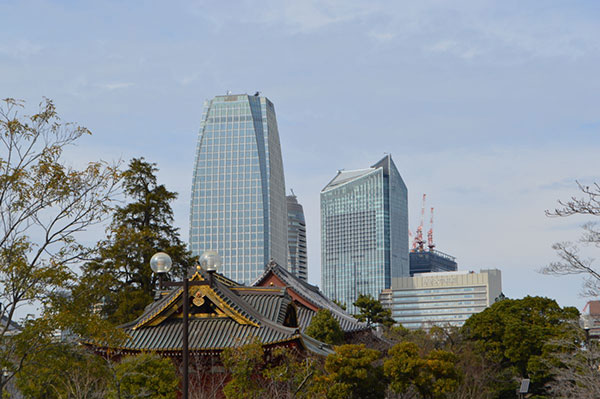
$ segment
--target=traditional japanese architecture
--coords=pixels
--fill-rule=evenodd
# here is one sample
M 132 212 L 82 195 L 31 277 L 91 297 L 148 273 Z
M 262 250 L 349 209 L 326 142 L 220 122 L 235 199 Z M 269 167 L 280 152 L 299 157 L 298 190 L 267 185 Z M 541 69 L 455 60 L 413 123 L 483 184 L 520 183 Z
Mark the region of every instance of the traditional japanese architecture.
M 297 307 L 287 290 L 283 287 L 248 287 L 239 285 L 219 274 L 206 272 L 199 267 L 189 280 L 207 282 L 202 285 L 190 285 L 188 298 L 183 298 L 183 288 L 161 292 L 158 299 L 147 307 L 142 315 L 131 322 L 121 326 L 128 338 L 118 345 L 112 347 L 96 343 L 92 344 L 97 352 L 118 356 L 150 351 L 166 356 L 181 357 L 183 332 L 182 325 L 182 307 L 184 299 L 189 301 L 189 349 L 191 354 L 206 356 L 219 356 L 221 351 L 226 348 L 245 344 L 257 337 L 266 348 L 281 346 L 291 347 L 325 356 L 333 351 L 330 346 L 303 334 L 298 322 Z
M 300 330 L 303 331 L 308 327 L 312 319 L 319 309 L 328 309 L 339 323 L 342 330 L 346 333 L 347 337 L 355 333 L 370 330 L 366 323 L 361 323 L 324 295 L 319 288 L 304 281 L 295 276 L 287 270 L 271 260 L 267 265 L 264 272 L 253 284 L 254 287 L 274 288 L 286 288 L 294 303 L 297 309 L 298 322 Z

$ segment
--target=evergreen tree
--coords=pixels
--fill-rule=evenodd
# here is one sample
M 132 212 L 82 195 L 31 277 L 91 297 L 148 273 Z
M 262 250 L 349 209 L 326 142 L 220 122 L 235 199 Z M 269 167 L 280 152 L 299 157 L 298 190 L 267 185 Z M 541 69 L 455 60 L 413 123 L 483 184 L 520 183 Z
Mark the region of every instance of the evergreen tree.
M 471 316 L 465 323 L 461 331 L 464 337 L 475 344 L 475 347 L 491 361 L 497 364 L 507 373 L 500 398 L 512 398 L 517 387 L 515 382 L 522 378 L 531 378 L 530 392 L 545 395 L 545 385 L 552 380 L 551 364 L 553 360 L 553 352 L 564 350 L 558 342 L 572 342 L 577 339 L 569 325 L 578 321 L 579 315 L 577 309 L 570 307 L 561 308 L 555 301 L 547 298 L 529 296 L 518 300 L 507 299 L 496 303 L 482 312 Z
M 330 310 L 326 309 L 320 309 L 312 319 L 310 324 L 305 331 L 306 334 L 316 339 L 329 344 L 336 345 L 342 344 L 344 340 L 344 334 L 338 322 L 332 315 Z
M 362 322 L 366 322 L 370 328 L 373 324 L 382 324 L 389 327 L 395 323 L 391 316 L 391 312 L 389 309 L 385 309 L 381 303 L 370 295 L 360 294 L 356 301 L 352 304 L 359 309 L 359 313 L 353 316 Z
M 152 300 L 153 291 L 158 287 L 158 277 L 152 271 L 149 265 L 150 258 L 158 251 L 166 252 L 171 256 L 174 266 L 173 273 L 181 277 L 196 261 L 180 238 L 178 229 L 171 226 L 174 218 L 170 203 L 177 197 L 176 193 L 167 190 L 164 185 L 157 184 L 155 164 L 146 162 L 143 158 L 130 160 L 129 169 L 124 172 L 123 185 L 124 194 L 133 201 L 124 206 L 116 208 L 107 239 L 99 243 L 98 257 L 84 266 L 84 284 L 78 289 L 95 289 L 103 304 L 102 312 L 113 322 L 119 324 L 129 321 L 138 316 Z

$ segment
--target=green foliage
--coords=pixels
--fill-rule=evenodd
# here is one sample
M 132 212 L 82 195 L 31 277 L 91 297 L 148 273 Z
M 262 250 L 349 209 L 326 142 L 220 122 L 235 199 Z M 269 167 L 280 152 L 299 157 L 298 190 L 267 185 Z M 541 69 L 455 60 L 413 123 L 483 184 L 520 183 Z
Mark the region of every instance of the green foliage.
M 413 388 L 425 399 L 442 399 L 446 397 L 457 389 L 461 380 L 461 372 L 455 365 L 457 358 L 453 353 L 442 350 L 433 350 L 423 357 L 419 355 L 420 348 L 413 342 L 403 342 L 391 348 L 384 363 L 385 374 L 390 380 L 390 386 L 393 391 L 402 394 Z
M 264 390 L 259 378 L 264 362 L 264 350 L 262 344 L 259 339 L 255 339 L 251 342 L 241 346 L 228 348 L 223 351 L 221 357 L 224 365 L 231 375 L 231 379 L 226 385 L 224 389 L 225 396 L 229 399 L 261 398 Z
M 5 375 L 0 381 L 0 389 L 40 351 L 45 350 L 53 331 L 58 328 L 70 328 L 74 318 L 64 313 L 65 309 L 55 307 L 57 298 L 69 289 L 77 277 L 70 267 L 92 251 L 77 242 L 77 235 L 91 226 L 103 221 L 110 209 L 118 184 L 120 176 L 116 166 L 110 166 L 101 161 L 91 162 L 81 169 L 66 166 L 62 158 L 64 148 L 74 144 L 82 136 L 90 133 L 86 128 L 61 122 L 53 103 L 46 99 L 40 105 L 39 112 L 31 116 L 23 116 L 19 113 L 24 103 L 7 98 L 0 106 L 0 205 L 2 221 L 0 227 L 0 314 L 7 327 L 15 320 L 15 310 L 24 305 L 32 305 L 38 307 L 40 317 L 22 321 L 24 328 L 19 331 L 9 331 L 8 327 L 0 329 L 0 364 Z M 90 312 L 83 312 L 81 319 L 87 320 Z
M 148 353 L 144 353 L 136 356 L 127 357 L 115 366 L 115 371 L 116 386 L 112 396 L 122 399 L 137 398 L 160 399 L 176 399 L 179 388 L 179 379 L 176 373 L 175 367 L 171 360 L 167 358 L 162 358 L 157 355 Z
M 391 315 L 391 310 L 384 308 L 381 303 L 370 295 L 360 294 L 356 301 L 352 304 L 359 309 L 359 313 L 355 316 L 359 321 L 366 322 L 368 326 L 372 326 L 374 324 L 382 324 L 388 327 L 393 325 L 394 321 Z
M 334 299 L 333 302 L 343 310 L 345 311 L 347 310 L 347 306 L 345 304 L 340 301 Z
M 310 324 L 305 331 L 306 334 L 325 343 L 336 345 L 340 344 L 344 342 L 344 334 L 337 320 L 332 315 L 330 310 L 326 309 L 320 309 L 312 319 Z
M 228 399 L 239 399 L 271 397 L 276 398 L 313 398 L 314 374 L 320 372 L 320 359 L 300 354 L 294 348 L 278 347 L 265 351 L 260 340 L 255 339 L 249 343 L 236 347 L 228 348 L 224 350 L 221 356 L 224 365 L 232 377 L 222 391 Z
M 331 399 L 352 398 L 371 399 L 384 397 L 386 386 L 381 367 L 374 364 L 382 355 L 379 351 L 367 348 L 362 345 L 345 345 L 337 346 L 335 353 L 328 356 L 325 362 L 325 368 L 326 374 L 318 377 L 314 389 L 316 395 L 321 395 Z
M 576 321 L 580 315 L 576 309 L 570 307 L 560 308 L 555 301 L 547 298 L 529 296 L 519 300 L 513 300 L 507 299 L 496 303 L 484 311 L 469 318 L 462 329 L 462 334 L 469 340 L 475 343 L 477 349 L 489 359 L 497 364 L 502 368 L 510 370 L 513 377 L 520 378 L 530 378 L 532 383 L 532 392 L 537 393 L 544 393 L 543 387 L 552 377 L 549 369 L 551 352 L 555 349 L 553 342 L 561 339 L 573 340 L 572 331 L 568 327 L 570 322 Z M 513 397 L 516 385 L 513 381 L 507 380 L 504 389 L 506 397 Z
M 19 390 L 25 397 L 33 399 L 88 398 L 102 399 L 106 397 L 110 381 L 110 371 L 105 360 L 81 347 L 66 343 L 50 344 L 45 350 L 33 353 L 31 357 L 16 377 L 16 384 Z
M 157 183 L 155 164 L 148 163 L 142 158 L 130 160 L 128 169 L 124 172 L 123 185 L 124 193 L 133 201 L 124 206 L 116 208 L 108 238 L 99 243 L 99 252 L 96 260 L 87 263 L 84 267 L 83 283 L 78 289 L 95 292 L 103 304 L 102 312 L 112 322 L 116 324 L 124 323 L 137 317 L 152 300 L 153 291 L 157 288 L 158 278 L 152 271 L 149 265 L 150 258 L 158 251 L 164 251 L 171 256 L 174 266 L 174 274 L 181 277 L 196 261 L 179 237 L 178 229 L 172 227 L 173 212 L 170 204 L 178 195 L 169 191 L 164 186 Z

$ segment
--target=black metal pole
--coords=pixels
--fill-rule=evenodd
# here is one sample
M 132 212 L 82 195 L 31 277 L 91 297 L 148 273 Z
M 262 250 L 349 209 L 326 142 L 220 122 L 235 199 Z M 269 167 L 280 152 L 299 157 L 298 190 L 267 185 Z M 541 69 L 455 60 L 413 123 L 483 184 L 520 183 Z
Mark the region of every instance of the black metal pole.
M 184 276 L 183 283 L 183 350 L 182 356 L 183 370 L 183 399 L 188 399 L 188 357 L 189 353 L 188 342 L 188 330 L 189 298 L 189 286 L 187 276 Z

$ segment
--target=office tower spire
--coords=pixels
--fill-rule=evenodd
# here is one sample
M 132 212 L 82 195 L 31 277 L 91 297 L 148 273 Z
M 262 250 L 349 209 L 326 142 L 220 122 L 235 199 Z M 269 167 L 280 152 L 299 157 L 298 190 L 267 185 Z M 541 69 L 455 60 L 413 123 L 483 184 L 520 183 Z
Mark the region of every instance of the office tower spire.
M 198 140 L 192 186 L 190 217 L 190 241 L 192 252 L 197 255 L 207 250 L 217 250 L 223 259 L 222 273 L 236 281 L 250 283 L 264 271 L 265 265 L 271 258 L 281 265 L 287 265 L 287 219 L 284 176 L 279 138 L 274 106 L 266 97 L 245 95 L 220 95 L 205 103 Z
M 333 180 L 329 182 L 321 192 L 321 258 L 323 291 L 330 298 L 338 300 L 346 305 L 352 314 L 355 310 L 352 304 L 360 294 L 369 294 L 377 299 L 382 289 L 391 287 L 391 278 L 409 276 L 407 189 L 390 155 L 386 156 L 374 165 L 365 169 L 346 171 L 339 171 Z

